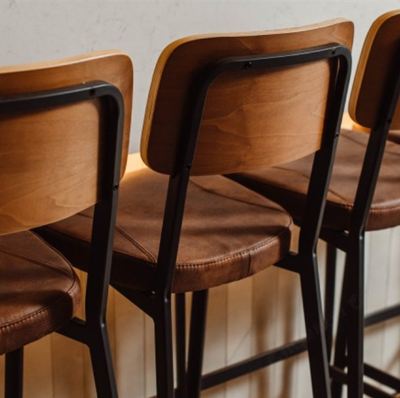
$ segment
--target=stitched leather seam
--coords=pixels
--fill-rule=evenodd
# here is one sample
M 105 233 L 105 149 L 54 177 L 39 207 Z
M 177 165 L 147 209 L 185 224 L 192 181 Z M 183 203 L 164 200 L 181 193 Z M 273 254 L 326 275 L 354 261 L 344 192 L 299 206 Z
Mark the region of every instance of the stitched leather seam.
M 289 172 L 294 173 L 303 177 L 309 182 L 310 176 L 297 170 L 295 170 L 281 166 L 274 166 L 275 169 L 283 170 Z M 329 193 L 330 193 L 335 196 L 339 199 L 345 202 L 344 206 L 352 206 L 347 204 L 348 203 L 347 199 L 343 197 L 338 193 L 331 189 L 331 187 L 328 187 Z M 280 187 L 280 189 L 284 189 L 288 192 L 294 192 L 290 189 Z M 304 193 L 300 193 L 301 195 L 306 196 L 306 194 Z
M 369 213 L 370 214 L 378 214 L 387 213 L 400 210 L 400 205 L 391 207 L 380 208 L 382 209 L 372 207 L 374 205 L 373 203 L 371 207 Z M 338 208 L 343 208 L 351 211 L 353 207 L 353 204 L 348 205 L 346 204 L 340 204 L 332 202 L 327 202 L 328 205 L 333 207 L 334 206 Z
M 190 179 L 190 183 L 194 185 L 200 189 L 206 192 L 208 192 L 214 195 L 220 196 L 235 202 L 238 202 L 266 209 L 272 210 L 279 213 L 283 213 L 285 212 L 281 209 L 274 207 L 263 205 L 256 203 L 249 202 L 241 199 L 234 198 L 206 188 L 191 180 Z M 251 192 L 265 200 L 266 198 L 263 196 L 255 192 L 250 190 L 244 186 L 243 186 L 238 183 L 231 181 L 235 184 Z M 223 177 L 230 181 L 227 177 Z
M 398 156 L 399 158 L 400 154 L 399 152 L 394 150 L 390 150 L 390 146 L 394 147 L 392 148 L 394 149 L 400 146 L 399 145 L 399 144 L 389 140 L 387 140 L 385 149 L 385 153 L 387 153 Z M 352 136 L 346 136 L 346 138 L 359 145 L 365 147 L 365 144 L 361 143 Z M 348 132 L 355 134 L 354 133 L 352 130 L 342 130 Z M 355 133 L 358 134 L 360 133 Z
M 248 262 L 247 267 L 247 271 L 246 275 L 250 275 L 251 271 L 251 266 L 252 260 L 251 262 L 252 257 L 250 253 L 246 253 L 247 261 Z
M 6 251 L 8 250 L 0 249 L 0 252 L 8 255 L 17 259 L 20 259 L 25 260 L 30 263 L 35 264 L 35 266 L 40 266 L 49 270 L 50 271 L 67 276 L 71 276 L 71 273 L 63 269 L 59 269 L 54 267 L 54 265 L 47 263 L 42 263 L 36 260 L 23 256 L 13 253 Z
M 370 213 L 373 214 L 377 214 L 388 213 L 392 211 L 395 211 L 400 210 L 400 206 L 395 206 L 393 207 L 377 209 L 378 208 L 373 209 L 371 206 Z
M 347 199 L 343 198 L 337 193 L 329 188 L 329 191 L 333 193 L 343 200 L 345 203 L 338 205 L 347 209 L 352 209 L 354 204 L 354 202 L 349 204 Z M 350 135 L 348 136 L 343 136 L 343 138 L 347 139 L 357 145 L 365 148 L 364 144 L 360 142 Z M 399 157 L 399 153 L 393 151 L 393 152 L 389 150 L 387 145 L 384 152 L 389 154 L 396 155 Z M 389 208 L 389 212 L 391 210 L 395 210 L 400 209 L 400 205 L 395 207 Z M 351 130 L 345 130 L 343 131 L 351 132 Z M 370 213 L 374 212 L 371 208 Z M 392 144 L 397 146 L 399 145 L 397 144 Z M 378 182 L 379 184 L 379 179 Z
M 125 229 L 120 226 L 116 226 L 116 229 L 118 229 L 121 235 L 127 239 L 129 241 L 146 256 L 149 261 L 155 262 L 157 261 L 155 256 L 150 252 L 146 249 L 128 233 Z
M 148 261 L 156 262 L 156 260 L 152 253 L 150 252 L 146 249 L 137 241 L 126 232 L 121 226 L 117 225 L 116 224 L 115 229 L 115 230 L 119 232 L 123 237 L 135 246 L 138 250 L 142 252 L 142 254 L 146 257 Z M 93 218 L 85 214 L 80 213 L 76 214 L 89 219 Z
M 350 130 L 342 130 L 351 134 L 347 135 L 341 135 L 340 138 L 348 139 L 349 140 L 361 147 L 365 147 L 365 144 L 361 143 L 357 140 L 351 135 L 352 131 Z M 357 132 L 356 134 L 358 134 Z
M 377 208 L 373 208 L 374 204 L 373 202 L 369 212 L 371 214 L 377 215 L 394 211 L 400 210 L 400 205 L 392 207 L 380 208 L 382 209 Z M 399 153 L 395 152 L 392 152 L 386 148 L 385 151 L 385 153 L 390 153 L 390 154 L 399 156 Z M 358 143 L 357 141 L 349 137 L 346 137 L 352 140 L 353 142 Z M 349 208 L 351 208 L 354 206 L 352 205 L 348 206 L 345 207 Z M 392 144 L 397 146 L 399 145 L 397 144 Z M 378 179 L 378 183 L 379 185 L 379 181 Z
M 40 237 L 37 234 L 30 231 L 30 232 L 36 239 L 40 241 L 45 245 L 47 250 L 48 249 L 57 255 L 59 255 L 65 262 L 69 269 L 69 273 L 65 268 L 62 269 L 58 268 L 50 263 L 40 262 L 39 261 L 25 256 L 19 255 L 4 249 L 0 249 L 0 252 L 4 253 L 14 258 L 21 259 L 39 266 L 44 267 L 50 271 L 64 275 L 69 277 L 73 274 L 73 270 L 69 262 L 62 254 L 58 252 Z
M 68 276 L 72 276 L 76 274 L 75 273 L 73 267 L 71 263 L 66 257 L 65 255 L 58 250 L 52 246 L 39 235 L 33 231 L 30 231 L 38 240 L 42 242 L 46 245 L 48 249 L 63 259 L 66 264 L 67 265 L 68 265 L 70 272 Z
M 60 298 L 56 300 L 50 305 L 48 305 L 25 317 L 17 321 L 10 322 L 6 324 L 0 326 L 0 332 L 6 329 L 10 329 L 18 326 L 19 325 L 36 318 L 40 317 L 41 314 L 51 308 L 57 306 L 59 302 L 61 302 L 64 296 L 60 296 Z M 64 292 L 68 294 L 69 294 L 78 288 L 79 286 L 76 279 L 74 279 L 74 281 L 70 288 L 66 291 Z
M 345 203 L 339 205 L 346 208 L 352 208 L 353 204 L 348 202 L 348 200 L 330 187 L 329 188 L 328 187 L 329 191 L 332 195 L 334 195 L 339 199 L 345 202 Z M 303 177 L 308 180 L 310 176 L 300 172 L 297 170 L 286 168 L 282 166 L 277 166 L 274 168 L 287 171 L 295 173 L 302 176 Z M 340 138 L 346 139 L 351 141 L 360 146 L 364 146 L 358 142 L 358 141 L 351 137 L 342 135 Z M 348 130 L 343 130 L 346 131 L 350 131 Z
M 219 260 L 215 259 L 216 260 L 210 260 L 206 262 L 194 264 L 190 263 L 178 263 L 176 267 L 187 268 L 206 268 L 212 266 L 221 266 L 227 262 L 241 257 L 244 255 L 248 255 L 252 253 L 256 252 L 260 249 L 269 247 L 276 242 L 276 238 L 283 236 L 293 224 L 291 222 L 287 226 L 288 229 L 285 229 L 278 234 L 273 237 L 274 238 L 269 238 L 263 241 L 256 244 L 245 250 L 236 253 L 228 257 L 220 258 Z
M 69 267 L 72 275 L 74 274 L 74 270 L 71 263 L 65 255 L 57 249 L 49 244 L 44 238 L 35 232 L 34 231 L 30 231 L 37 239 L 45 244 L 49 250 L 54 252 L 57 255 L 62 258 Z

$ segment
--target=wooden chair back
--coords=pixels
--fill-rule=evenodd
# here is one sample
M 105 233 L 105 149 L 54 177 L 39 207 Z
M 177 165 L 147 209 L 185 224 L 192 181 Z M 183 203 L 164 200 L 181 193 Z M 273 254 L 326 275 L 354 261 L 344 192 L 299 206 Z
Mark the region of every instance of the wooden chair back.
M 99 100 L 92 99 L 66 105 L 49 106 L 43 109 L 7 113 L 0 110 L 0 235 L 29 229 L 54 222 L 77 213 L 97 203 L 98 197 L 101 133 L 104 117 Z M 127 55 L 114 51 L 94 53 L 53 62 L 24 66 L 0 68 L 0 99 L 58 89 L 95 81 L 103 81 L 117 87 L 122 94 L 124 102 L 124 137 L 122 161 L 123 169 L 127 159 L 132 100 L 133 73 L 131 60 Z
M 395 10 L 384 14 L 377 19 L 372 25 L 365 40 L 356 72 L 349 104 L 349 113 L 351 117 L 356 123 L 369 129 L 373 128 L 377 122 L 382 103 L 386 93 L 386 86 L 388 77 L 393 71 L 393 64 L 398 59 L 400 52 L 400 10 Z M 391 129 L 400 129 L 400 102 L 391 123 Z
M 209 89 L 202 118 L 192 170 L 192 175 L 221 174 L 238 172 L 285 163 L 305 156 L 318 150 L 321 142 L 332 69 L 328 60 L 324 60 L 291 67 L 271 69 L 267 72 L 254 71 L 245 75 L 234 72 L 227 72 L 218 77 Z M 198 72 L 207 65 L 225 57 L 281 53 L 336 43 L 351 48 L 353 37 L 353 24 L 349 21 L 340 19 L 302 28 L 245 34 L 195 36 L 179 40 L 169 45 L 162 53 L 155 68 L 145 116 L 141 146 L 141 154 L 144 161 L 150 168 L 162 173 L 173 174 L 178 152 L 178 145 L 181 134 L 185 134 L 182 128 L 191 83 Z

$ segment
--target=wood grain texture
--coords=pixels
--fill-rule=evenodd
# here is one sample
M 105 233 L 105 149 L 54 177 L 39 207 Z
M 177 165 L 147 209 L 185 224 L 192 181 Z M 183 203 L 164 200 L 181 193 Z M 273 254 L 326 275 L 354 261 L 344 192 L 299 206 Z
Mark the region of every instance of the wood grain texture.
M 376 122 L 381 103 L 385 95 L 385 86 L 387 77 L 392 67 L 395 58 L 397 59 L 400 48 L 400 10 L 394 10 L 380 16 L 372 25 L 364 42 L 354 81 L 349 104 L 349 113 L 353 120 L 359 124 L 368 128 L 373 128 Z M 400 104 L 398 104 L 396 112 L 392 122 L 391 128 L 396 129 L 400 128 Z
M 34 112 L 15 113 L 0 116 L 0 234 L 9 233 L 28 229 L 60 220 L 78 212 L 96 203 L 97 199 L 101 114 L 100 103 L 96 100 L 81 102 L 66 106 L 57 106 Z M 10 67 L 0 68 L 0 96 L 8 96 L 66 87 L 92 81 L 100 80 L 116 85 L 123 94 L 125 106 L 123 169 L 127 159 L 132 97 L 132 64 L 128 56 L 118 52 L 110 51 L 89 54 L 58 61 L 19 67 Z
M 325 107 L 329 75 L 328 65 L 325 61 L 308 65 L 271 71 L 263 74 L 252 72 L 245 77 L 227 73 L 216 80 L 210 89 L 206 102 L 192 174 L 216 174 L 243 171 L 247 169 L 276 164 L 306 155 L 318 149 Z M 193 78 L 202 67 L 221 58 L 227 57 L 284 52 L 337 42 L 351 48 L 353 36 L 353 23 L 341 19 L 301 28 L 245 34 L 195 36 L 182 39 L 171 44 L 163 51 L 155 68 L 145 116 L 141 146 L 141 154 L 146 164 L 154 170 L 168 174 L 173 172 L 177 146 L 190 84 Z

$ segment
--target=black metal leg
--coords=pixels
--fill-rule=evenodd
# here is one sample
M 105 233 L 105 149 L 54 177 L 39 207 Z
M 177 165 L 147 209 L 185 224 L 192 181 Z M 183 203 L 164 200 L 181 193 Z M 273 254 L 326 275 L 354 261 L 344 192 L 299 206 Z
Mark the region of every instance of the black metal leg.
M 10 352 L 5 355 L 5 398 L 23 398 L 23 348 L 20 349 Z
M 363 376 L 364 372 L 363 355 L 364 321 L 364 235 L 362 234 L 355 239 L 349 239 L 349 248 L 347 253 L 340 308 L 338 330 L 335 349 L 335 355 L 334 366 L 341 369 L 348 368 L 348 397 L 355 398 L 361 398 L 363 395 Z M 332 381 L 332 392 L 334 398 L 341 398 L 342 394 L 342 384 L 338 381 Z M 346 356 L 346 347 L 347 349 L 347 359 Z
M 302 294 L 306 328 L 309 359 L 311 373 L 313 394 L 314 398 L 331 398 L 329 378 L 329 371 L 328 360 L 325 337 L 325 329 L 323 320 L 321 299 L 317 265 L 314 259 L 310 263 L 302 265 L 302 269 L 300 274 L 301 280 Z
M 170 298 L 165 298 L 158 303 L 156 313 L 154 317 L 155 329 L 156 366 L 157 390 L 157 398 L 174 398 L 173 365 L 172 340 L 172 330 L 171 307 L 171 303 Z
M 92 334 L 91 341 L 89 346 L 97 394 L 97 398 L 118 398 L 117 390 L 112 362 L 111 352 L 110 350 L 107 330 L 104 324 L 96 327 Z
M 351 272 L 350 268 L 346 264 L 344 272 L 340 304 L 339 313 L 337 332 L 336 340 L 335 344 L 334 367 L 339 369 L 344 370 L 346 366 L 346 356 L 347 338 L 346 334 L 347 332 L 348 318 L 349 314 L 346 307 L 347 298 L 349 295 L 350 288 L 349 283 L 350 282 L 349 273 Z M 342 396 L 343 386 L 342 382 L 333 377 L 332 384 L 332 398 L 341 398 Z
M 187 398 L 196 398 L 200 397 L 203 359 L 205 337 L 208 296 L 208 290 L 201 291 L 193 292 L 190 332 L 189 354 L 187 380 L 187 391 L 188 393 Z
M 175 308 L 176 340 L 176 348 L 177 370 L 177 379 L 176 398 L 184 398 L 186 391 L 186 326 L 185 303 L 185 293 L 175 294 Z
M 336 247 L 328 243 L 327 245 L 326 262 L 325 290 L 325 309 L 324 313 L 326 330 L 326 341 L 327 345 L 328 359 L 330 360 L 331 356 L 333 336 L 334 311 L 334 307 L 336 279 L 336 267 L 337 251 Z
M 346 305 L 349 313 L 348 320 L 348 342 L 347 346 L 348 356 L 348 396 L 352 398 L 362 398 L 364 390 L 363 383 L 364 366 L 363 349 L 364 327 L 364 236 L 360 235 L 357 239 L 350 239 L 350 246 L 347 258 L 346 265 L 349 269 L 349 285 L 350 287 Z

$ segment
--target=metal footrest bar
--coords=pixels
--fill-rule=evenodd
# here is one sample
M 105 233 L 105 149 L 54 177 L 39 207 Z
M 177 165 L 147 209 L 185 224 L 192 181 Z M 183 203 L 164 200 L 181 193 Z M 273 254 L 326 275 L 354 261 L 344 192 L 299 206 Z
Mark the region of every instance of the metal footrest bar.
M 201 386 L 202 390 L 210 388 L 233 379 L 239 377 L 280 361 L 301 353 L 307 351 L 307 343 L 305 338 L 268 351 L 254 356 L 250 358 L 217 370 L 202 376 L 202 381 Z
M 252 357 L 218 370 L 209 373 L 202 376 L 202 390 L 207 389 L 257 370 L 282 360 L 301 353 L 307 351 L 307 344 L 306 339 L 301 339 L 286 345 Z M 373 313 L 365 317 L 365 327 L 384 321 L 400 315 L 400 305 L 395 305 Z M 366 393 L 373 397 L 379 398 L 392 397 L 398 396 L 389 394 L 365 382 Z M 381 380 L 385 379 L 391 383 L 380 382 L 396 390 L 400 390 L 394 383 L 400 383 L 400 381 L 392 376 L 381 372 Z M 369 375 L 373 372 L 373 367 L 366 364 L 365 370 L 370 372 L 367 376 L 379 381 L 379 380 Z M 338 374 L 339 370 L 336 371 L 335 378 Z
M 364 364 L 364 371 L 366 376 L 372 379 L 393 389 L 398 392 L 400 392 L 400 379 L 397 378 L 387 373 L 368 364 Z
M 364 394 L 372 398 L 394 398 L 398 397 L 398 393 L 390 393 L 383 391 L 377 387 L 374 386 L 369 383 L 365 382 L 364 383 Z M 346 372 L 340 369 L 331 366 L 330 370 L 331 376 L 343 384 L 347 384 L 347 376 Z
M 372 398 L 400 398 L 400 394 L 396 392 L 397 393 L 388 393 L 364 381 L 364 390 L 365 394 Z M 202 379 L 202 390 L 210 388 L 239 376 L 240 376 L 245 374 L 249 372 L 242 373 L 237 376 L 227 378 L 217 383 L 212 383 L 216 380 L 211 378 L 215 373 L 222 374 L 226 368 L 225 369 L 212 372 L 203 376 Z M 330 371 L 331 377 L 334 378 L 343 384 L 347 384 L 347 376 L 346 372 L 340 369 L 331 366 Z M 295 346 L 294 349 L 299 349 L 301 344 L 306 342 L 304 338 L 304 340 L 300 340 L 290 345 Z M 273 350 L 266 353 L 260 355 L 265 356 L 271 354 Z M 287 357 L 298 354 L 306 350 L 305 348 L 304 350 L 288 356 Z M 238 367 L 242 362 L 232 365 L 234 367 Z M 254 360 L 254 358 L 251 359 L 243 362 L 248 362 Z M 267 364 L 271 364 L 280 360 L 278 360 L 277 360 Z M 175 389 L 175 394 L 177 394 L 179 390 Z M 279 348 L 276 350 L 281 350 L 284 348 Z M 150 398 L 158 398 L 154 396 Z M 367 363 L 365 366 L 368 367 Z
M 202 390 L 210 388 L 233 379 L 255 371 L 279 361 L 301 353 L 307 351 L 307 344 L 306 339 L 301 339 L 283 346 L 255 356 L 224 368 L 209 373 L 202 376 Z M 395 305 L 382 310 L 378 311 L 371 314 L 366 317 L 365 322 L 366 327 L 387 320 L 396 316 L 400 315 L 400 305 Z M 391 397 L 396 397 L 396 395 L 388 394 L 373 386 L 371 384 L 365 383 L 366 392 L 372 397 L 380 398 Z M 381 381 L 385 374 L 391 384 L 382 382 L 382 383 L 396 390 L 400 389 L 394 386 L 395 380 L 400 383 L 400 381 L 387 374 L 382 373 Z M 366 365 L 366 370 L 372 370 L 372 366 Z M 340 371 L 336 369 L 335 377 L 338 376 Z M 368 374 L 366 373 L 367 376 L 376 379 Z
M 400 316 L 400 304 L 395 304 L 397 305 L 394 305 L 372 313 L 366 316 L 365 321 L 365 325 L 366 327 L 374 325 L 378 323 L 386 321 L 397 316 Z
M 302 353 L 307 351 L 307 340 L 304 338 L 299 340 L 254 356 L 250 358 L 211 372 L 202 376 L 201 390 L 205 390 L 266 367 L 280 361 Z M 368 377 L 396 390 L 400 390 L 400 380 L 365 363 L 365 375 Z M 385 321 L 400 315 L 400 305 L 395 305 L 372 313 L 366 316 L 365 323 L 366 327 Z M 400 393 L 390 393 L 383 391 L 369 383 L 364 382 L 364 388 L 365 394 L 372 398 L 400 398 Z M 331 366 L 331 376 L 343 384 L 347 384 L 347 377 L 346 372 Z

